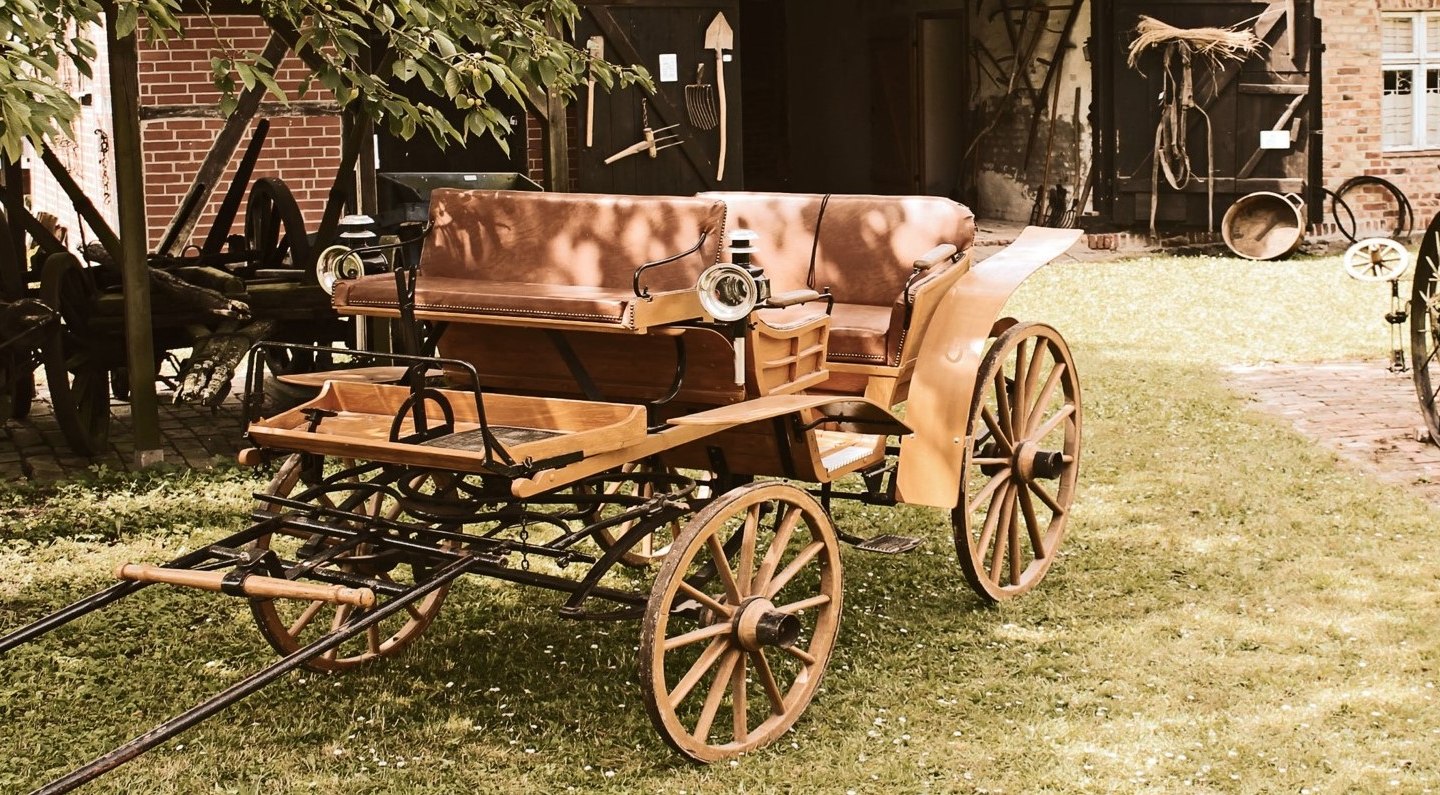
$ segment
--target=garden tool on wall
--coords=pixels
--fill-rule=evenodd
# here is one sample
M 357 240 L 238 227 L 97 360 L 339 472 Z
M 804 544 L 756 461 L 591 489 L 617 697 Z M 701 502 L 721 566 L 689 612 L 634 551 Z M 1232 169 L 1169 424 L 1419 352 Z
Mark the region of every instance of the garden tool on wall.
M 679 127 L 679 123 L 656 129 L 651 129 L 648 114 L 648 106 L 642 102 L 642 140 L 617 152 L 604 160 L 607 165 L 634 154 L 647 151 L 652 159 L 656 158 L 659 151 L 682 143 L 679 133 L 671 131 Z
M 687 114 L 691 125 L 700 130 L 711 130 L 718 124 L 715 89 L 714 85 L 704 82 L 705 62 L 699 62 L 696 68 L 695 83 L 685 86 L 685 102 Z
M 717 13 L 706 31 L 704 48 L 715 52 L 715 65 L 718 100 L 719 149 L 716 182 L 723 181 L 726 163 L 727 147 L 727 102 L 724 79 L 724 51 L 733 49 L 733 31 L 723 13 Z
M 595 94 L 596 82 L 594 74 L 594 66 L 590 65 L 587 83 L 588 95 L 586 122 L 585 145 L 588 149 L 594 146 L 594 130 Z M 604 40 L 602 36 L 591 36 L 587 41 L 586 50 L 589 56 L 594 59 L 604 59 Z

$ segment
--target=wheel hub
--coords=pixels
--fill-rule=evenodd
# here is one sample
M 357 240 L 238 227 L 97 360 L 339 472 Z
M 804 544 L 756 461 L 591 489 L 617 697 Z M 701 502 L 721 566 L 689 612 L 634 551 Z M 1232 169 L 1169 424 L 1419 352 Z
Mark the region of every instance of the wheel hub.
M 788 648 L 797 642 L 802 630 L 801 622 L 796 616 L 776 610 L 773 603 L 764 597 L 755 597 L 742 603 L 732 620 L 732 629 L 736 642 L 747 651 L 757 651 L 766 646 Z
M 1051 480 L 1058 478 L 1063 473 L 1065 462 L 1064 452 L 1040 450 L 1038 442 L 1030 441 L 1022 444 L 1016 449 L 1013 460 L 1013 470 L 1018 478 L 1025 482 L 1031 482 L 1042 479 Z

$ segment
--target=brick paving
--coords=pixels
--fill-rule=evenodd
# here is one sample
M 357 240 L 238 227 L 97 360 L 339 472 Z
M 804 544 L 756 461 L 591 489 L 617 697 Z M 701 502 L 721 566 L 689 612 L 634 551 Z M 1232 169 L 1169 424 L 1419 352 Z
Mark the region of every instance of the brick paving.
M 1315 364 L 1282 364 L 1229 368 L 1227 375 L 1231 387 L 1254 400 L 1254 407 L 1289 420 L 1296 430 L 1385 481 L 1410 486 L 1431 502 L 1440 504 L 1440 448 L 1428 442 L 1410 375 L 1390 373 L 1384 361 Z
M 129 403 L 112 400 L 110 406 L 111 422 L 108 448 L 103 454 L 90 458 L 75 455 L 68 449 L 55 418 L 41 377 L 37 396 L 28 418 L 22 421 L 10 420 L 0 423 L 0 481 L 52 482 L 82 476 L 93 467 L 104 467 L 113 471 L 129 471 L 137 467 Z M 190 405 L 172 405 L 173 392 L 163 388 L 158 397 L 160 402 L 159 421 L 164 463 L 194 468 L 208 468 L 217 462 L 233 461 L 243 443 L 238 380 L 236 387 L 222 405 L 214 410 Z

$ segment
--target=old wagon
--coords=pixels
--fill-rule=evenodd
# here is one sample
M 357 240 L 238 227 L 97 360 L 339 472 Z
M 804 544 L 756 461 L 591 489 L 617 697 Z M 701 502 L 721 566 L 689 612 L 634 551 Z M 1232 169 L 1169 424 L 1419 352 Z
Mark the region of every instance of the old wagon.
M 119 584 L 0 639 L 2 652 L 156 582 L 192 586 L 244 599 L 280 660 L 40 791 L 60 792 L 92 779 L 300 666 L 335 671 L 394 655 L 421 635 L 440 612 L 449 584 L 463 574 L 483 575 L 561 593 L 560 616 L 573 619 L 640 619 L 639 688 L 662 739 L 692 761 L 711 762 L 763 747 L 794 725 L 817 691 L 837 636 L 842 607 L 841 546 L 892 554 L 915 548 L 920 539 L 834 527 L 829 508 L 839 500 L 929 506 L 949 513 L 964 577 L 984 600 L 1000 601 L 1033 589 L 1056 559 L 1074 498 L 1081 452 L 1082 417 L 1078 376 L 1066 341 L 1050 326 L 1001 316 L 1016 286 L 1075 242 L 1078 232 L 1033 228 L 978 265 L 969 256 L 976 227 L 968 209 L 942 198 L 726 193 L 681 198 L 435 190 L 419 261 L 396 260 L 390 272 L 339 281 L 332 297 L 340 313 L 394 319 L 403 352 L 353 357 L 353 370 L 285 376 L 314 396 L 291 410 L 250 419 L 244 463 L 278 462 L 273 478 L 256 500 L 251 528 L 165 563 L 120 565 Z M 252 351 L 251 374 L 263 372 L 263 358 L 320 349 L 263 342 Z M 261 379 L 252 376 L 247 403 L 260 407 Z

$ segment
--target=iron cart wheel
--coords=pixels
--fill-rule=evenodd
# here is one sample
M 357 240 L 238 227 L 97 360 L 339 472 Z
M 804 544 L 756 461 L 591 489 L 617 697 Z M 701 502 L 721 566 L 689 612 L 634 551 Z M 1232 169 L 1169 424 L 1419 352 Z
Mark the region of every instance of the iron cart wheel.
M 1437 294 L 1437 280 L 1440 276 L 1440 214 L 1437 214 L 1425 232 L 1416 258 L 1410 306 L 1411 348 L 1413 379 L 1421 413 L 1432 441 L 1440 441 L 1440 414 L 1437 410 L 1436 384 L 1440 381 L 1440 365 L 1437 361 L 1440 352 L 1440 298 Z
M 768 745 L 794 724 L 816 693 L 836 640 L 842 608 L 840 546 L 827 514 L 809 494 L 787 483 L 767 482 L 744 485 L 718 497 L 686 523 L 655 579 L 642 628 L 639 667 L 647 710 L 663 739 L 681 753 L 699 762 L 713 762 Z
M 367 489 L 367 484 L 381 485 L 385 472 L 353 466 L 353 462 L 342 461 L 343 472 L 318 484 L 306 483 L 302 456 L 294 453 L 285 459 L 263 493 L 385 520 L 396 519 L 403 512 L 392 490 Z M 316 671 L 337 671 L 352 668 L 379 658 L 395 655 L 425 631 L 439 612 L 449 587 L 440 587 L 395 616 L 305 664 Z M 262 635 L 281 655 L 292 653 L 361 614 L 364 608 L 313 601 L 277 599 L 250 601 L 252 613 Z M 333 558 L 330 563 L 345 571 L 408 587 L 429 577 L 430 571 L 426 565 L 362 544 Z M 335 538 L 289 529 L 257 538 L 250 550 L 273 550 L 288 563 L 324 553 L 326 547 L 336 545 Z M 258 511 L 283 514 L 293 509 L 266 501 L 263 496 L 257 498 Z M 355 521 L 340 519 L 341 525 L 352 530 Z
M 1046 575 L 1064 535 L 1079 468 L 1082 417 L 1079 382 L 1067 344 L 1053 328 L 1039 323 L 1023 323 L 1011 327 L 994 340 L 980 367 L 967 432 L 968 438 L 958 504 L 951 514 L 955 543 L 965 577 L 977 594 L 996 603 L 1028 592 Z
M 41 273 L 41 300 L 59 313 L 61 320 L 52 339 L 42 350 L 43 365 L 56 420 L 70 448 L 79 455 L 94 456 L 106 447 L 109 428 L 109 359 L 123 354 L 105 351 L 108 335 L 98 333 L 89 326 L 99 292 L 89 271 L 72 254 L 60 253 L 46 258 Z

